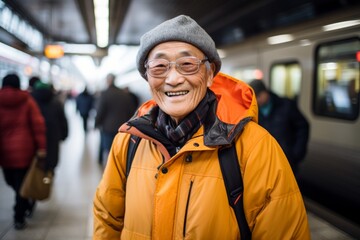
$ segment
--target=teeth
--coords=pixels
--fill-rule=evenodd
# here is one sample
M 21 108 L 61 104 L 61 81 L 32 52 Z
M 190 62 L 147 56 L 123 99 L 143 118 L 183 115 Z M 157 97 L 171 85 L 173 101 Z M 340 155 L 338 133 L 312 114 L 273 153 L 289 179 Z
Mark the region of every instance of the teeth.
M 182 91 L 178 92 L 166 92 L 166 95 L 169 96 L 176 96 L 185 95 L 189 92 L 187 91 Z

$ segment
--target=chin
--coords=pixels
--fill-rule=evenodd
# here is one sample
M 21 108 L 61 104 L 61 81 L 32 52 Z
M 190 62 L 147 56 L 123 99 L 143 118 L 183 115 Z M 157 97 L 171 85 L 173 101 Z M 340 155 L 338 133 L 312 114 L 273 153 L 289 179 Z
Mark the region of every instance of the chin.
M 186 113 L 182 111 L 178 111 L 174 108 L 173 107 L 170 111 L 166 111 L 166 112 L 171 118 L 176 119 L 184 119 L 182 118 L 188 114 L 189 113 Z
M 170 104 L 168 105 L 164 108 L 162 110 L 172 117 L 177 118 L 181 118 L 187 115 L 192 111 L 195 109 L 194 106 L 191 105 L 191 103 L 181 103 L 177 104 Z

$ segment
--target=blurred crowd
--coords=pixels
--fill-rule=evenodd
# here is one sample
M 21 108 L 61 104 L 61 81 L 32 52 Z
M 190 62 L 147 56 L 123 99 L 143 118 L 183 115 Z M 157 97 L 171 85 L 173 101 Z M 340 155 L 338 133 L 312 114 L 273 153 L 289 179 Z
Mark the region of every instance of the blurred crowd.
M 43 169 L 56 173 L 56 168 L 59 162 L 60 146 L 61 142 L 67 139 L 69 131 L 68 125 L 69 121 L 65 112 L 65 102 L 70 99 L 76 103 L 76 109 L 83 122 L 83 127 L 85 134 L 90 129 L 96 129 L 100 131 L 99 164 L 104 165 L 113 139 L 119 126 L 133 115 L 139 103 L 138 97 L 126 89 L 122 89 L 115 86 L 115 75 L 109 74 L 106 79 L 108 88 L 97 94 L 91 93 L 86 85 L 81 93 L 74 96 L 55 89 L 52 84 L 42 80 L 40 76 L 30 76 L 27 89 L 22 89 L 19 75 L 14 71 L 3 77 L 0 92 L 0 165 L 7 185 L 12 188 L 15 194 L 14 207 L 14 228 L 20 230 L 26 228 L 26 218 L 32 215 L 36 205 L 36 200 L 24 198 L 20 193 L 21 186 L 34 158 L 41 159 Z M 92 127 L 89 123 L 95 123 Z

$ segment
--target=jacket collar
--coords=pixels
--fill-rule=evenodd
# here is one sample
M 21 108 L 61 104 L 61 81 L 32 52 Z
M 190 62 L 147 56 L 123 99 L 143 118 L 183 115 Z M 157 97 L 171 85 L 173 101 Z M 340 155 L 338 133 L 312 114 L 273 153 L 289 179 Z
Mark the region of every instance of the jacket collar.
M 209 146 L 226 145 L 231 144 L 234 140 L 241 132 L 246 124 L 250 121 L 257 121 L 257 103 L 252 89 L 245 83 L 223 73 L 218 73 L 214 79 L 213 84 L 210 88 L 215 94 L 217 99 L 211 107 L 210 113 L 204 125 L 204 145 Z M 120 127 L 120 131 L 138 135 L 138 131 L 152 138 L 155 131 L 153 127 L 156 120 L 156 114 L 158 106 L 154 100 L 150 100 L 142 105 L 138 110 L 136 116 Z M 137 131 L 133 131 L 131 127 L 135 127 Z

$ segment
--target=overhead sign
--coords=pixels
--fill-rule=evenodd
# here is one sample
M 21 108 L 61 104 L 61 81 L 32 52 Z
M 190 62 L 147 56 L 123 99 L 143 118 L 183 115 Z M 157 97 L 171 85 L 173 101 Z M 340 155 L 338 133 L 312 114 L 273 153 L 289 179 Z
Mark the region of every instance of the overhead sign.
M 55 45 L 49 44 L 45 46 L 44 51 L 45 56 L 50 59 L 55 59 L 60 58 L 64 56 L 64 50 L 62 46 L 60 45 Z

